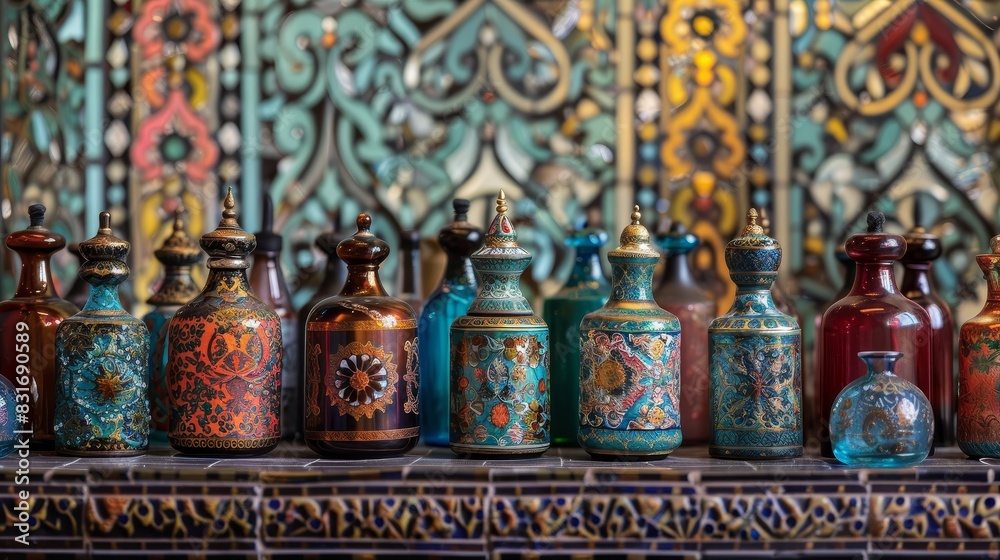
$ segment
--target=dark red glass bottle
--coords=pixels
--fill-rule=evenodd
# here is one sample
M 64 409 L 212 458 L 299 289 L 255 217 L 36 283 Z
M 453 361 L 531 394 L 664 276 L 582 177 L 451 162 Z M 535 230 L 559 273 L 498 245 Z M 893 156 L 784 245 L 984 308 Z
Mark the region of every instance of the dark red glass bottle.
M 25 392 L 31 396 L 28 414 L 28 424 L 20 423 L 19 429 L 32 430 L 31 449 L 52 450 L 54 446 L 54 424 L 56 367 L 55 344 L 56 331 L 61 322 L 80 311 L 75 305 L 58 297 L 51 274 L 50 259 L 53 254 L 66 246 L 65 238 L 43 226 L 45 207 L 39 203 L 29 207 L 30 225 L 27 229 L 11 233 L 6 239 L 6 246 L 19 255 L 22 263 L 20 277 L 14 297 L 0 303 L 0 373 L 10 381 L 19 392 Z
M 954 324 L 949 306 L 934 288 L 931 277 L 932 264 L 942 253 L 941 240 L 921 227 L 916 227 L 905 236 L 907 249 L 901 261 L 905 267 L 900 289 L 903 295 L 923 307 L 930 319 L 932 351 L 932 375 L 930 392 L 925 392 L 932 405 L 935 423 L 935 444 L 939 446 L 955 446 L 956 380 L 954 374 L 954 355 L 955 335 Z
M 867 373 L 865 362 L 856 358 L 859 351 L 894 351 L 904 353 L 896 368 L 896 375 L 914 383 L 927 395 L 931 387 L 931 338 L 930 319 L 922 307 L 905 297 L 898 291 L 893 268 L 894 262 L 902 257 L 906 249 L 904 237 L 882 232 L 884 217 L 879 211 L 868 214 L 868 232 L 851 236 L 846 243 L 846 252 L 857 264 L 857 275 L 850 294 L 830 307 L 824 316 L 817 357 L 817 386 L 820 417 L 819 436 L 824 457 L 833 457 L 829 433 L 830 411 L 837 396 L 845 385 Z
M 808 448 L 819 443 L 817 437 L 819 430 L 820 416 L 817 398 L 817 373 L 819 365 L 819 341 L 822 332 L 823 318 L 826 311 L 835 303 L 846 297 L 851 292 L 856 276 L 856 263 L 847 255 L 845 246 L 841 244 L 836 250 L 834 256 L 844 269 L 844 279 L 839 291 L 819 308 L 814 319 L 813 344 L 811 355 L 811 362 L 803 371 L 804 426 L 805 431 L 804 445 Z M 815 443 L 809 440 L 814 439 Z

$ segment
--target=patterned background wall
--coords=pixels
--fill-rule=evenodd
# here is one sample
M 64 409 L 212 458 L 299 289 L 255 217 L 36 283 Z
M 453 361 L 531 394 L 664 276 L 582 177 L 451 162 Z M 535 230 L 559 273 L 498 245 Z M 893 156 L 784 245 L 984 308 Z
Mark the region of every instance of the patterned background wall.
M 160 273 L 150 254 L 168 233 L 169 216 L 180 203 L 189 209 L 193 234 L 214 226 L 224 184 L 236 184 L 244 228 L 257 230 L 263 192 L 274 197 L 285 242 L 285 269 L 302 303 L 319 280 L 313 237 L 332 228 L 348 229 L 358 210 L 375 212 L 376 233 L 394 242 L 403 228 L 418 228 L 431 251 L 451 197 L 473 198 L 473 219 L 485 225 L 498 186 L 509 192 L 522 241 L 535 256 L 527 286 L 538 295 L 554 291 L 570 266 L 561 242 L 566 228 L 586 218 L 615 232 L 625 224 L 630 204 L 640 203 L 650 224 L 678 219 L 705 240 L 695 257 L 696 271 L 722 301 L 732 296 L 721 251 L 749 204 L 767 208 L 786 255 L 782 282 L 805 314 L 835 291 L 842 278 L 832 252 L 848 233 L 859 230 L 869 207 L 885 211 L 895 232 L 920 223 L 943 237 L 947 253 L 936 269 L 937 284 L 964 320 L 979 307 L 983 291 L 974 259 L 1000 224 L 994 166 L 1000 74 L 996 29 L 1000 5 L 984 2 L 941 0 L 852 1 L 808 0 L 437 0 L 14 0 L 3 3 L 1 234 L 26 226 L 26 206 L 40 200 L 50 208 L 48 223 L 74 241 L 94 234 L 98 212 L 106 207 L 133 244 L 133 294 L 144 301 Z M 0 295 L 12 294 L 16 257 L 3 250 Z M 66 286 L 77 265 L 64 253 L 57 258 L 57 276 Z M 386 265 L 387 279 L 395 275 L 395 260 Z M 425 286 L 437 280 L 430 269 Z

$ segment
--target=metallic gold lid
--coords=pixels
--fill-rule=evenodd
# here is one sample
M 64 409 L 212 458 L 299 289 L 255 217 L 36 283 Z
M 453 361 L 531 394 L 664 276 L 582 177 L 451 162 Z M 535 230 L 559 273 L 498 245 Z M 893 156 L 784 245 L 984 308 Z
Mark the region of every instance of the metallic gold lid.
M 619 247 L 610 251 L 608 255 L 609 259 L 618 258 L 647 258 L 658 259 L 660 255 L 651 245 L 651 237 L 648 230 L 640 223 L 641 217 L 640 207 L 636 204 L 631 215 L 631 223 L 624 228 L 621 234 Z

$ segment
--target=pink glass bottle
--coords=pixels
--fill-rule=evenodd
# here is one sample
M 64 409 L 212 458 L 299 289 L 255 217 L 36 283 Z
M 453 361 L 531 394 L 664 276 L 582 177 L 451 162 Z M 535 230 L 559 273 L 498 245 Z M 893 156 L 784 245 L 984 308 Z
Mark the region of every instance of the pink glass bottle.
M 864 362 L 857 359 L 858 351 L 892 351 L 904 353 L 895 370 L 896 375 L 914 383 L 927 395 L 931 391 L 931 338 L 930 319 L 922 307 L 902 295 L 897 288 L 893 268 L 894 262 L 902 257 L 906 249 L 904 237 L 883 232 L 884 217 L 881 212 L 869 212 L 867 233 L 852 235 L 846 243 L 846 252 L 857 264 L 856 279 L 849 295 L 832 305 L 824 315 L 817 356 L 817 401 L 819 405 L 820 423 L 818 430 L 823 456 L 833 457 L 829 431 L 831 409 L 838 394 L 847 384 L 867 373 Z
M 935 444 L 939 446 L 951 446 L 955 444 L 955 398 L 954 353 L 955 335 L 954 324 L 948 304 L 935 290 L 931 278 L 932 263 L 942 254 L 941 242 L 937 236 L 929 233 L 922 227 L 916 227 L 905 236 L 907 249 L 901 261 L 905 267 L 900 289 L 903 295 L 923 307 L 930 318 L 932 354 L 932 386 L 930 392 L 924 391 L 932 405 L 935 423 Z

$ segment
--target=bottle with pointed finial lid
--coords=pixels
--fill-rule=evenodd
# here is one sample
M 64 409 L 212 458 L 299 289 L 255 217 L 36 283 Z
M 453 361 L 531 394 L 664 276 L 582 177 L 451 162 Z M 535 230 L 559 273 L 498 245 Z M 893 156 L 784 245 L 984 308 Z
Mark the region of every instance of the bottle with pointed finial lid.
M 363 212 L 357 216 L 357 233 L 339 244 L 337 254 L 347 264 L 348 275 L 340 294 L 322 301 L 311 310 L 306 326 L 305 381 L 305 443 L 317 453 L 328 458 L 361 459 L 402 455 L 414 447 L 419 437 L 418 411 L 419 364 L 416 316 L 408 304 L 387 294 L 379 278 L 379 266 L 389 256 L 390 246 L 371 232 L 372 218 Z
M 249 281 L 254 294 L 277 314 L 280 320 L 282 333 L 282 345 L 281 415 L 282 437 L 286 442 L 301 437 L 301 388 L 300 379 L 302 375 L 301 365 L 299 321 L 281 265 L 282 237 L 274 231 L 274 208 L 270 195 L 265 193 L 262 202 L 262 229 L 255 234 L 257 244 L 253 254 L 253 265 L 250 270 Z
M 497 200 L 496 215 L 486 233 L 484 246 L 472 253 L 471 259 L 481 281 L 481 290 L 466 314 L 455 320 L 451 327 L 451 397 L 450 442 L 452 451 L 461 456 L 497 458 L 521 458 L 537 456 L 549 448 L 550 440 L 549 331 L 544 321 L 535 314 L 520 289 L 520 277 L 532 258 L 526 250 L 518 246 L 516 232 L 507 214 L 508 206 L 504 191 L 500 190 Z
M 777 241 L 764 234 L 763 228 L 757 224 L 758 213 L 752 207 L 747 214 L 747 222 L 740 235 L 726 244 L 725 257 L 731 278 L 738 288 L 730 311 L 711 322 L 709 329 L 711 430 L 709 453 L 716 458 L 769 459 L 796 457 L 802 454 L 801 355 L 801 330 L 796 320 L 775 308 L 771 290 L 781 261 L 782 251 Z
M 125 311 L 118 297 L 118 286 L 129 277 L 129 269 L 124 260 L 131 245 L 112 234 L 110 213 L 100 212 L 100 228 L 96 236 L 80 244 L 79 248 L 86 261 L 79 273 L 91 286 L 89 299 L 82 311 L 60 323 L 55 340 L 56 373 L 55 450 L 61 454 L 77 456 L 121 457 L 144 454 L 147 450 L 150 418 L 148 396 L 148 368 L 150 337 L 145 324 Z
M 422 296 L 422 291 L 420 255 L 420 248 L 421 238 L 419 232 L 415 230 L 403 230 L 400 239 L 400 253 L 397 292 L 399 298 L 407 302 L 416 314 L 420 313 L 423 301 Z
M 155 292 L 146 302 L 154 307 L 142 318 L 151 336 L 151 349 L 149 360 L 150 439 L 155 443 L 167 443 L 169 400 L 166 373 L 168 360 L 167 325 L 170 319 L 181 307 L 195 298 L 200 292 L 191 275 L 192 269 L 201 259 L 201 249 L 186 233 L 183 219 L 184 207 L 178 207 L 175 211 L 172 231 L 161 247 L 154 252 L 156 259 L 163 265 L 164 275 Z
M 681 384 L 681 325 L 676 316 L 660 308 L 654 301 L 652 284 L 654 269 L 661 255 L 651 246 L 650 232 L 641 224 L 640 207 L 635 205 L 630 224 L 621 233 L 619 247 L 607 253 L 612 273 L 612 286 L 609 300 L 603 307 L 585 316 L 580 327 L 581 341 L 579 443 L 593 458 L 612 460 L 653 460 L 663 458 L 679 446 L 682 439 L 680 410 Z
M 602 307 L 607 301 L 610 295 L 611 286 L 602 269 L 600 249 L 608 241 L 608 234 L 602 230 L 585 226 L 566 237 L 565 244 L 576 252 L 573 268 L 565 285 L 555 294 L 544 301 L 542 317 L 549 326 L 550 332 L 552 363 L 550 374 L 552 383 L 552 445 L 577 445 L 579 423 L 580 375 L 580 323 L 586 315 Z
M 663 309 L 678 317 L 683 335 L 681 343 L 681 390 L 680 407 L 682 432 L 684 444 L 708 442 L 710 428 L 708 400 L 709 382 L 708 325 L 717 316 L 717 304 L 713 295 L 695 281 L 689 265 L 690 254 L 699 246 L 699 238 L 688 232 L 680 222 L 674 222 L 668 234 L 657 237 L 657 243 L 664 252 L 666 261 L 661 281 L 654 294 L 655 301 Z
M 84 307 L 89 296 L 90 285 L 77 274 L 69 290 L 66 294 L 64 299 L 72 303 L 79 308 Z M 68 252 L 74 256 L 78 262 L 78 268 L 83 266 L 85 260 L 79 251 L 79 243 L 70 243 L 67 248 Z
M 959 364 L 957 410 L 957 442 L 960 449 L 972 458 L 1000 458 L 1000 235 L 992 238 L 990 243 L 991 253 L 977 255 L 976 260 L 987 282 L 987 297 L 983 308 L 977 315 L 962 325 L 959 337 Z
M 18 429 L 32 431 L 31 450 L 53 450 L 55 437 L 54 430 L 56 363 L 53 351 L 57 328 L 61 322 L 79 311 L 76 306 L 58 296 L 51 276 L 50 257 L 66 245 L 65 238 L 43 226 L 45 207 L 39 203 L 29 207 L 30 224 L 27 229 L 11 233 L 6 240 L 6 246 L 20 256 L 21 270 L 14 298 L 0 302 L 0 373 L 20 391 L 30 395 L 28 422 L 19 424 Z
M 440 230 L 438 240 L 447 256 L 447 262 L 441 282 L 426 301 L 420 313 L 418 324 L 421 383 L 421 434 L 425 444 L 436 446 L 449 446 L 450 390 L 450 328 L 455 319 L 465 314 L 477 294 L 479 284 L 470 257 L 483 243 L 483 232 L 468 221 L 469 200 L 453 199 L 454 222 Z
M 941 446 L 955 446 L 955 396 L 954 355 L 955 333 L 954 324 L 949 306 L 935 289 L 932 280 L 933 262 L 941 256 L 942 250 L 940 238 L 917 225 L 904 237 L 907 249 L 900 261 L 905 269 L 900 288 L 902 294 L 925 309 L 930 320 L 932 356 L 931 385 L 927 394 L 934 412 L 935 428 L 935 444 Z
M 267 453 L 279 444 L 280 438 L 280 404 L 283 348 L 280 321 L 276 313 L 255 295 L 248 280 L 249 256 L 256 246 L 255 236 L 244 231 L 238 223 L 233 193 L 231 187 L 223 202 L 222 219 L 217 228 L 201 236 L 200 245 L 208 254 L 209 275 L 201 293 L 175 313 L 168 323 L 168 359 L 167 382 L 170 401 L 168 438 L 171 446 L 187 455 L 242 456 Z
M 844 272 L 843 282 L 839 291 L 833 297 L 822 304 L 814 318 L 813 339 L 813 346 L 811 354 L 811 363 L 806 366 L 803 371 L 803 394 L 804 402 L 803 413 L 805 434 L 804 444 L 808 449 L 819 445 L 818 437 L 820 422 L 820 413 L 817 398 L 817 370 L 819 366 L 819 358 L 820 336 L 822 332 L 823 317 L 827 309 L 835 303 L 848 295 L 853 287 L 856 273 L 856 263 L 847 255 L 845 245 L 841 243 L 834 252 L 834 258 L 842 265 Z
M 930 320 L 924 309 L 901 294 L 896 285 L 893 264 L 904 255 L 907 246 L 903 237 L 883 231 L 885 219 L 883 213 L 872 211 L 867 216 L 867 232 L 853 235 L 845 243 L 846 252 L 857 264 L 856 278 L 851 291 L 847 296 L 830 306 L 824 314 L 821 334 L 817 335 L 817 400 L 820 416 L 817 436 L 824 456 L 834 457 L 829 435 L 831 409 L 837 396 L 848 383 L 866 374 L 867 368 L 862 360 L 857 359 L 858 353 L 868 351 L 893 351 L 903 353 L 895 368 L 896 375 L 917 385 L 925 394 L 929 394 L 932 362 Z

